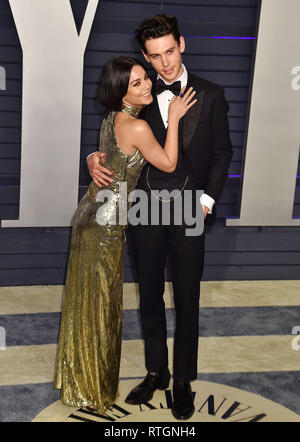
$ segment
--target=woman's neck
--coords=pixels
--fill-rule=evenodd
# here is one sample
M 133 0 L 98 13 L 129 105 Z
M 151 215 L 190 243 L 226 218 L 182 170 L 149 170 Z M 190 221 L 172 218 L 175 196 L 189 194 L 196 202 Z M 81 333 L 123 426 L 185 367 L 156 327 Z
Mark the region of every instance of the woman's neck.
M 139 107 L 130 105 L 127 103 L 123 102 L 121 108 L 121 112 L 127 113 L 131 116 L 135 118 L 138 118 L 139 115 L 143 108 L 144 107 Z

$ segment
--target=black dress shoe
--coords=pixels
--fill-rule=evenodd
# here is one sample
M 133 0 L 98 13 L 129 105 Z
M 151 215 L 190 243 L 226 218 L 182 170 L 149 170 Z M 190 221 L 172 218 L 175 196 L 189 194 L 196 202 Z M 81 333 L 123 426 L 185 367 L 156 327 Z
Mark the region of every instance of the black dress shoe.
M 194 413 L 195 409 L 193 401 L 193 397 L 190 384 L 189 382 L 184 382 L 174 381 L 173 388 L 173 396 L 172 413 L 175 418 L 181 420 L 185 420 L 190 418 Z
M 130 392 L 125 400 L 126 403 L 136 405 L 149 402 L 152 398 L 155 390 L 157 389 L 162 390 L 166 389 L 169 385 L 170 377 L 170 373 L 168 369 L 166 369 L 162 372 L 157 374 L 152 374 L 148 373 L 143 382 L 137 386 Z

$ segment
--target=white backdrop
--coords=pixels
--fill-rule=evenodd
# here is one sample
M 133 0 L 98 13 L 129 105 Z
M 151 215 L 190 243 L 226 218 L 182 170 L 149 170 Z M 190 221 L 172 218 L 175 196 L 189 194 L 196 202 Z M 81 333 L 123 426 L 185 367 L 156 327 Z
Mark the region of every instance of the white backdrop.
M 78 36 L 69 0 L 9 0 L 23 51 L 22 141 L 21 152 L 20 219 L 2 221 L 2 227 L 44 227 L 69 226 L 77 205 L 79 171 L 84 53 L 99 0 L 89 0 L 82 27 Z M 262 2 L 245 159 L 240 220 L 227 220 L 227 226 L 266 225 L 272 226 L 300 225 L 300 220 L 292 220 L 292 214 L 300 141 L 300 45 L 299 32 L 300 0 L 262 0 Z
M 292 219 L 293 205 L 299 155 L 300 135 L 300 46 L 299 30 L 300 0 L 262 0 L 252 93 L 242 192 L 241 213 L 239 220 L 227 220 L 227 226 L 287 226 L 300 225 L 300 220 Z
M 78 202 L 78 189 L 80 154 L 83 72 L 84 53 L 99 0 L 89 0 L 79 37 L 78 35 L 69 0 L 9 0 L 23 52 L 22 138 L 21 153 L 20 220 L 2 221 L 2 227 L 69 226 Z

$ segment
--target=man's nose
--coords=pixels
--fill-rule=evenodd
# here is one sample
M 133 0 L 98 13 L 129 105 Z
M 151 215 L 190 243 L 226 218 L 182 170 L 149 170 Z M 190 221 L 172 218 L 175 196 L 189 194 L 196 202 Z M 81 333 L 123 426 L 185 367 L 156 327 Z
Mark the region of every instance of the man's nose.
M 162 64 L 163 66 L 167 66 L 168 65 L 168 61 L 166 56 L 165 58 L 163 55 L 162 60 Z

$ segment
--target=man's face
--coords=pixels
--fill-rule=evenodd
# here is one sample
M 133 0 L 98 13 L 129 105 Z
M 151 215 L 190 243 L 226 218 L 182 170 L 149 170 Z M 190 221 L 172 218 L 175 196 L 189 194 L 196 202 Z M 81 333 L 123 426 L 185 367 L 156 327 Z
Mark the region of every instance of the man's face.
M 173 35 L 170 34 L 165 36 L 153 39 L 150 39 L 145 42 L 146 54 L 143 50 L 143 54 L 145 58 L 160 75 L 165 81 L 169 83 L 173 82 L 179 78 L 183 72 L 182 64 L 182 58 L 181 54 L 184 52 L 185 46 L 184 38 L 180 36 L 180 41 L 179 43 L 175 40 Z

